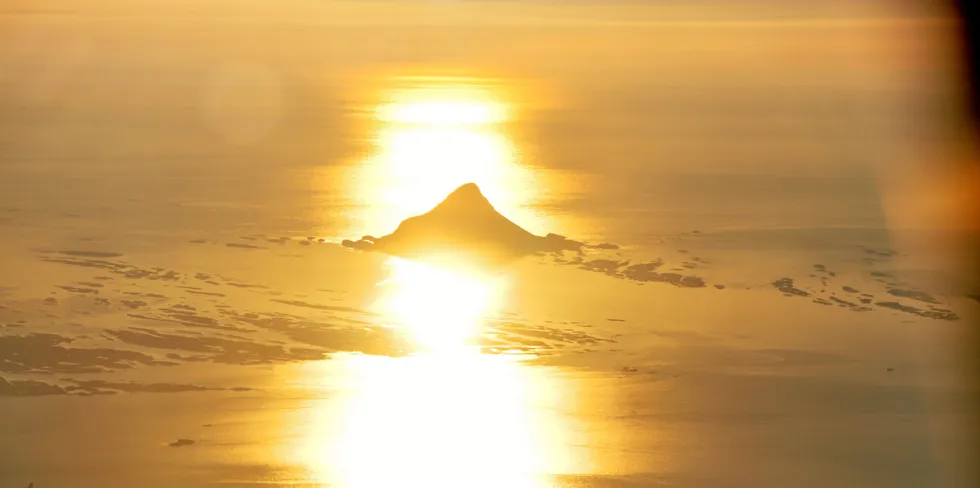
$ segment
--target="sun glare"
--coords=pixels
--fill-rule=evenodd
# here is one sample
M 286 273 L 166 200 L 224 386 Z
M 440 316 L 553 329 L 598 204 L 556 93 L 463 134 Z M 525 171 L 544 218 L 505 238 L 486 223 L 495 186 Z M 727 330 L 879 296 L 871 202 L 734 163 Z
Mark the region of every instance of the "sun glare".
M 508 119 L 507 106 L 493 96 L 484 88 L 470 83 L 475 80 L 462 79 L 455 83 L 445 79 L 438 82 L 390 92 L 388 102 L 380 105 L 376 110 L 377 119 L 388 122 L 415 124 L 456 125 L 487 124 L 499 123 Z
M 438 79 L 431 84 L 391 90 L 373 109 L 377 125 L 371 138 L 377 150 L 365 159 L 358 160 L 350 189 L 352 211 L 349 233 L 360 235 L 393 231 L 402 219 L 428 211 L 456 188 L 466 183 L 476 183 L 499 211 L 532 232 L 541 232 L 548 228 L 545 216 L 531 208 L 540 198 L 541 182 L 537 173 L 520 161 L 521 156 L 509 134 L 512 115 L 504 93 L 498 93 L 472 79 Z
M 588 441 L 568 416 L 554 413 L 556 409 L 568 408 L 568 395 L 574 393 L 574 383 L 546 368 L 533 368 L 503 357 L 472 354 L 456 356 L 426 355 L 403 358 L 341 356 L 326 365 L 340 378 L 328 398 L 313 401 L 293 418 L 290 426 L 297 434 L 294 442 L 281 447 L 280 457 L 304 466 L 307 475 L 326 486 L 345 488 L 388 488 L 397 486 L 437 488 L 553 488 L 549 474 L 589 472 L 591 460 L 577 445 Z
M 439 266 L 392 257 L 386 261 L 386 278 L 378 284 L 372 310 L 381 314 L 384 325 L 412 344 L 413 354 L 394 358 L 358 354 L 336 355 L 312 376 L 314 382 L 330 376 L 330 392 L 296 420 L 296 441 L 284 447 L 284 456 L 308 469 L 310 475 L 325 485 L 350 488 L 385 488 L 393 486 L 550 488 L 557 485 L 547 475 L 591 472 L 586 435 L 563 414 L 575 396 L 571 383 L 547 368 L 529 367 L 516 356 L 485 354 L 480 347 L 481 337 L 489 332 L 487 318 L 498 313 L 508 284 L 504 274 L 479 273 L 448 255 Z M 370 110 L 372 152 L 342 167 L 325 165 L 314 184 L 332 198 L 340 198 L 347 209 L 346 237 L 392 233 L 402 220 L 428 211 L 463 183 L 476 183 L 498 211 L 535 234 L 557 229 L 550 218 L 531 208 L 542 203 L 542 196 L 568 183 L 525 164 L 512 136 L 514 115 L 502 80 L 445 77 L 406 80 L 396 78 Z
M 390 277 L 379 285 L 383 288 L 379 306 L 382 312 L 391 318 L 394 326 L 403 328 L 419 347 L 426 350 L 443 352 L 468 347 L 479 332 L 486 314 L 490 313 L 497 303 L 502 286 L 501 279 L 439 268 L 426 264 L 393 257 L 389 262 Z
M 467 101 L 436 100 L 430 101 L 395 103 L 383 105 L 378 109 L 378 117 L 382 120 L 390 122 L 429 124 L 481 124 L 501 122 L 506 119 L 506 114 L 502 106 L 496 103 Z

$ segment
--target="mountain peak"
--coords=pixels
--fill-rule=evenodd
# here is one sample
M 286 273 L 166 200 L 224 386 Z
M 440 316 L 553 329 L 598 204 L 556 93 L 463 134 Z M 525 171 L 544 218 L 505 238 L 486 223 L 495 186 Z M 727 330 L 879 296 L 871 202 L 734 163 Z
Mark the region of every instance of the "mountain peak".
M 470 193 L 482 195 L 482 193 L 477 184 L 473 182 L 469 182 L 462 185 L 452 192 L 451 192 L 450 196 L 456 194 L 463 194 Z
M 486 198 L 476 183 L 471 182 L 462 185 L 457 188 L 446 197 L 445 200 L 456 199 L 477 199 L 486 200 Z
M 478 209 L 493 209 L 492 205 L 484 195 L 476 184 L 471 182 L 462 185 L 449 194 L 446 198 L 435 207 L 432 211 L 447 210 L 454 210 L 466 212 L 472 212 Z

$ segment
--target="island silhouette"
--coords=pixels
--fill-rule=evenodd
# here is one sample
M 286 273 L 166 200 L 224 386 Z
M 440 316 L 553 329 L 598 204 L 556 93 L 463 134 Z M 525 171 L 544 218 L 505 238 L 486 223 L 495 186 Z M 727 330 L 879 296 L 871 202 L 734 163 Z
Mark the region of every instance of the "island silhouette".
M 497 211 L 475 183 L 468 183 L 459 187 L 428 212 L 403 220 L 393 233 L 382 237 L 364 236 L 359 241 L 345 240 L 341 242 L 344 247 L 365 251 L 378 251 L 391 255 L 419 261 L 460 265 L 491 266 L 499 265 L 529 254 L 568 251 L 581 251 L 584 244 L 550 232 L 545 236 L 537 236 L 519 226 Z

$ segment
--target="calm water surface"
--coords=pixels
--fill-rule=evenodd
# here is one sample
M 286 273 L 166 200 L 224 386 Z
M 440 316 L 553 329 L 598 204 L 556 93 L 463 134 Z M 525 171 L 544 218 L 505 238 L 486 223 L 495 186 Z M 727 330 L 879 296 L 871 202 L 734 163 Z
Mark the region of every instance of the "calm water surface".
M 534 28 L 516 22 L 505 7 L 489 6 L 485 25 L 465 27 L 437 15 L 365 16 L 365 5 L 323 6 L 356 19 L 300 23 L 302 16 L 214 17 L 206 24 L 158 6 L 153 15 L 105 1 L 122 12 L 7 13 L 0 36 L 0 339 L 0 485 L 37 487 L 193 486 L 426 487 L 827 486 L 958 486 L 963 394 L 944 353 L 977 307 L 962 292 L 970 278 L 957 277 L 916 229 L 897 229 L 893 212 L 917 199 L 889 203 L 890 184 L 916 172 L 916 158 L 933 151 L 950 96 L 939 75 L 924 84 L 922 76 L 948 69 L 905 43 L 911 25 L 937 50 L 936 23 L 834 20 L 800 24 L 791 32 L 779 22 L 669 22 L 642 9 L 599 23 L 584 5 L 571 17 Z M 475 181 L 498 211 L 531 232 L 615 245 L 574 256 L 532 256 L 489 277 L 339 247 L 339 240 L 391 233 L 403 219 L 427 211 L 456 187 Z M 700 277 L 699 287 L 679 286 L 670 276 Z

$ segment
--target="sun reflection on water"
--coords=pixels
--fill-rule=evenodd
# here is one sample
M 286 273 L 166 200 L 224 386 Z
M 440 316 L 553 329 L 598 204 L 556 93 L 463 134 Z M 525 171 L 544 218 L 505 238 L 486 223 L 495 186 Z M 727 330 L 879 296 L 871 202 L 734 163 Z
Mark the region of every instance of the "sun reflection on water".
M 385 488 L 393 486 L 414 486 L 431 488 L 496 487 L 536 488 L 542 486 L 541 476 L 549 471 L 549 458 L 560 455 L 559 450 L 545 443 L 562 437 L 557 424 L 531 405 L 556 392 L 547 390 L 548 385 L 532 376 L 527 368 L 517 363 L 479 355 L 458 356 L 451 359 L 436 355 L 424 355 L 411 358 L 360 358 L 351 372 L 356 388 L 344 402 L 338 414 L 343 423 L 325 451 L 337 465 L 331 477 L 339 478 L 339 485 L 351 488 Z
M 373 109 L 375 124 L 372 141 L 377 150 L 368 157 L 358 161 L 350 178 L 352 202 L 356 211 L 350 217 L 350 232 L 365 234 L 393 231 L 403 218 L 427 212 L 453 190 L 466 183 L 475 182 L 498 210 L 532 232 L 544 232 L 548 227 L 545 223 L 546 217 L 531 207 L 541 201 L 539 174 L 521 162 L 521 155 L 508 133 L 514 110 L 504 95 L 469 79 L 454 80 L 441 78 L 424 84 L 390 90 Z
M 442 100 L 435 101 L 405 102 L 397 102 L 383 105 L 378 109 L 377 114 L 380 119 L 385 121 L 402 123 L 443 124 L 480 124 L 501 122 L 506 120 L 506 112 L 501 105 L 493 102 Z
M 341 364 L 339 396 L 331 409 L 316 414 L 298 456 L 318 480 L 329 486 L 353 488 L 383 488 L 401 486 L 434 488 L 483 487 L 543 488 L 554 486 L 552 475 L 580 470 L 585 460 L 567 452 L 583 439 L 570 430 L 556 410 L 574 403 L 574 394 L 552 369 L 529 366 L 516 357 L 483 354 L 473 343 L 483 331 L 487 315 L 496 312 L 504 285 L 500 278 L 393 258 L 388 261 L 389 276 L 383 283 L 378 308 L 420 349 L 412 356 L 396 358 L 343 354 L 332 363 Z
M 486 314 L 490 313 L 499 302 L 503 288 L 503 278 L 436 267 L 431 265 L 392 257 L 388 263 L 391 276 L 379 285 L 384 288 L 378 304 L 380 311 L 393 319 L 411 338 L 418 347 L 429 352 L 448 352 L 469 346 L 479 333 Z
M 590 461 L 570 446 L 583 442 L 582 434 L 568 427 L 567 418 L 555 412 L 577 401 L 563 376 L 548 368 L 530 366 L 513 357 L 483 354 L 478 346 L 481 335 L 488 332 L 486 318 L 499 312 L 507 285 L 505 276 L 467 271 L 466 262 L 441 267 L 390 257 L 374 310 L 415 348 L 413 354 L 400 358 L 342 355 L 324 363 L 333 374 L 321 376 L 332 396 L 304 415 L 301 439 L 289 449 L 289 458 L 305 467 L 319 484 L 351 488 L 386 488 L 396 486 L 436 488 L 479 487 L 543 488 L 552 485 L 547 475 L 582 472 Z M 533 171 L 519 162 L 518 152 L 503 128 L 511 114 L 508 106 L 483 87 L 440 79 L 438 84 L 392 91 L 387 100 L 375 107 L 377 153 L 354 166 L 344 182 L 358 221 L 353 228 L 376 234 L 391 232 L 402 219 L 428 211 L 459 185 L 474 181 L 500 212 L 533 232 L 547 228 L 529 207 L 540 200 Z

